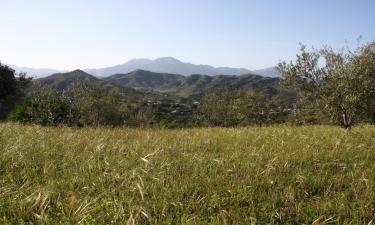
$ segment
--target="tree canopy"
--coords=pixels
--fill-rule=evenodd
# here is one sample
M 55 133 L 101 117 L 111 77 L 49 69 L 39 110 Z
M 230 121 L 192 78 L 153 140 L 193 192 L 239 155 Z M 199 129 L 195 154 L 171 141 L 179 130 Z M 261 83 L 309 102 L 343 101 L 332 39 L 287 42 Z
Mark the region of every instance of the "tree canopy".
M 278 65 L 283 77 L 282 83 L 285 87 L 296 91 L 300 103 L 311 108 L 316 108 L 327 114 L 333 122 L 337 123 L 345 128 L 350 129 L 352 125 L 363 120 L 371 120 L 370 116 L 372 115 L 375 98 L 375 74 L 374 65 L 375 43 L 373 42 L 360 47 L 353 52 L 346 49 L 341 49 L 336 51 L 329 47 L 326 47 L 318 50 L 314 49 L 308 51 L 305 46 L 301 46 L 300 53 L 295 61 L 289 63 L 283 62 Z

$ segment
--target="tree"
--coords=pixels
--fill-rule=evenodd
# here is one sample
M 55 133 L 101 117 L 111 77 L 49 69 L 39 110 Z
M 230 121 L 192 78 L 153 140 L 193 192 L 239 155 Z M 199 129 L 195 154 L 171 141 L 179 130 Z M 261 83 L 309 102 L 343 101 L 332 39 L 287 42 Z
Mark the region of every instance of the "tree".
M 79 82 L 73 85 L 73 87 L 68 90 L 69 93 L 72 97 L 74 102 L 72 103 L 79 111 L 81 116 L 79 121 L 84 125 L 92 125 L 96 126 L 105 125 L 115 126 L 122 125 L 123 121 L 122 115 L 120 110 L 122 102 L 121 103 L 118 89 L 105 90 L 98 84 L 90 84 Z
M 373 61 L 364 55 L 369 50 L 373 55 L 373 43 L 360 48 L 354 52 L 346 51 L 342 49 L 338 51 L 334 51 L 333 49 L 328 47 L 318 50 L 307 51 L 305 46 L 301 46 L 301 51 L 295 62 L 287 63 L 283 62 L 278 65 L 283 77 L 282 83 L 285 87 L 290 88 L 296 91 L 298 99 L 302 101 L 302 96 L 307 99 L 312 100 L 312 106 L 326 113 L 331 119 L 339 124 L 346 129 L 350 129 L 356 122 L 360 121 L 361 110 L 371 111 L 370 106 L 374 100 L 373 95 L 374 89 L 373 74 Z M 310 103 L 305 102 L 307 106 Z
M 132 95 L 126 95 L 127 92 L 122 92 L 117 88 L 108 88 L 92 83 L 86 83 L 77 81 L 66 90 L 60 91 L 55 91 L 44 85 L 34 86 L 30 98 L 18 105 L 7 118 L 8 121 L 29 122 L 49 126 L 65 125 L 70 126 L 118 126 L 127 125 L 132 126 L 149 125 L 153 119 L 152 114 L 148 107 L 141 105 L 132 98 Z
M 359 100 L 361 101 L 360 108 L 360 115 L 364 121 L 370 123 L 375 124 L 375 41 L 360 48 L 357 53 L 353 58 L 351 62 L 352 64 L 354 77 L 357 79 L 352 82 L 357 85 L 357 89 L 361 90 L 358 94 L 360 95 Z
M 0 120 L 7 116 L 8 113 L 20 102 L 24 99 L 25 95 L 25 89 L 29 86 L 31 82 L 31 78 L 27 78 L 25 73 L 16 74 L 14 70 L 7 66 L 0 63 Z
M 261 126 L 269 122 L 271 110 L 271 101 L 259 92 L 251 91 L 233 91 L 226 90 L 209 93 L 203 98 L 198 108 L 198 116 L 199 116 L 210 125 L 217 126 L 225 126 L 227 127 L 239 125 L 257 125 Z
M 17 87 L 17 81 L 15 75 L 15 71 L 11 68 L 5 65 L 2 65 L 0 61 L 0 100 L 5 98 L 7 96 L 14 92 L 16 92 L 15 91 Z
M 260 126 L 264 125 L 269 121 L 270 117 L 270 100 L 266 99 L 264 95 L 254 91 L 243 91 L 237 93 L 237 100 L 236 102 L 238 106 L 239 110 L 239 116 L 242 123 L 247 124 L 252 124 L 250 125 L 256 124 Z
M 78 125 L 78 121 L 80 116 L 78 110 L 73 106 L 71 97 L 64 92 L 60 93 L 52 91 L 51 89 L 46 86 L 39 86 L 35 87 L 35 91 L 30 99 L 21 105 L 20 110 L 17 111 L 11 114 L 12 117 L 23 122 L 30 122 L 40 124 L 46 126 L 54 126 L 62 124 L 64 125 L 73 126 Z
M 197 110 L 197 117 L 202 121 L 208 125 L 217 126 L 222 126 L 229 127 L 237 125 L 239 123 L 238 112 L 240 110 L 238 104 L 235 104 L 235 92 L 227 90 L 223 90 L 221 91 L 215 91 L 207 94 L 203 97 Z

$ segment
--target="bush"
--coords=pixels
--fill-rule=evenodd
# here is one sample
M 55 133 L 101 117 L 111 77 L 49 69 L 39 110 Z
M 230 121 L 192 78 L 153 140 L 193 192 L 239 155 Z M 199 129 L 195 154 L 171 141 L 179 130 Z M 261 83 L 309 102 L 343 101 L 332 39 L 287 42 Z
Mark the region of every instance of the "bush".
M 3 99 L 10 94 L 16 90 L 17 85 L 17 81 L 15 77 L 15 71 L 11 68 L 5 65 L 2 65 L 0 62 L 0 100 Z
M 5 121 L 10 122 L 25 122 L 30 121 L 31 118 L 27 112 L 27 110 L 30 106 L 31 108 L 31 102 L 27 100 L 25 100 L 17 105 L 10 114 L 6 117 Z

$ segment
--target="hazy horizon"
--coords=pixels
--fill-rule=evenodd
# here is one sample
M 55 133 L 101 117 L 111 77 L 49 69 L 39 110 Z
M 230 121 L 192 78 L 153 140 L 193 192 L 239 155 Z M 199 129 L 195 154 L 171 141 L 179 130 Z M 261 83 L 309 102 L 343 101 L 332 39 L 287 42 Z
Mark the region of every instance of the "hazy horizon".
M 3 63 L 9 65 L 20 67 L 23 67 L 35 69 L 54 69 L 64 71 L 80 70 L 91 69 L 100 69 L 115 66 L 121 65 L 125 64 L 134 60 L 149 60 L 154 61 L 158 59 L 167 58 L 172 58 L 179 61 L 183 63 L 191 63 L 195 65 L 202 65 L 207 66 L 205 65 L 216 67 L 214 68 L 227 67 L 232 67 L 234 68 L 233 66 L 227 65 L 229 66 L 222 66 L 218 65 L 218 66 L 201 63 L 195 63 L 197 64 L 190 62 L 181 60 L 175 57 L 171 56 L 159 56 L 161 57 L 151 58 L 144 58 L 146 57 L 140 58 L 132 58 L 120 63 L 110 64 L 112 65 L 106 65 L 99 67 L 86 67 L 62 69 L 58 68 L 44 67 L 34 67 L 30 66 L 18 65 L 6 62 L 5 61 L 1 63 Z M 277 65 L 272 65 L 270 66 L 258 69 L 263 69 L 270 68 L 275 66 Z M 235 67 L 235 68 L 246 69 L 249 69 L 250 71 L 250 68 L 242 67 Z
M 24 67 L 64 70 L 100 68 L 121 64 L 133 59 L 144 58 L 153 59 L 161 57 L 173 57 L 183 62 L 223 67 L 246 68 L 252 70 L 262 69 L 274 66 L 281 60 L 292 60 L 298 51 L 300 42 L 310 46 L 320 47 L 324 45 L 329 45 L 338 48 L 344 46 L 347 42 L 349 46 L 356 46 L 358 37 L 363 36 L 362 42 L 367 42 L 375 38 L 375 30 L 373 26 L 375 19 L 375 1 L 369 0 L 356 1 L 352 0 L 314 1 L 247 1 L 243 0 L 231 1 L 174 1 L 170 0 L 152 1 L 90 1 L 86 0 L 76 1 L 71 0 L 63 1 L 32 0 L 28 1 L 14 0 L 0 0 L 2 8 L 0 19 L 3 33 L 0 37 L 0 58 L 1 62 Z

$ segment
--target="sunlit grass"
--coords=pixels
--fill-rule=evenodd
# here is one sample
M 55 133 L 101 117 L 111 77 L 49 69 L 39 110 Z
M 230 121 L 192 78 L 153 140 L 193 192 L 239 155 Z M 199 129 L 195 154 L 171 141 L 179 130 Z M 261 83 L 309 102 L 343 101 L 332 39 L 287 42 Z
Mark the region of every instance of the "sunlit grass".
M 92 129 L 50 128 L 12 124 L 0 124 L 0 224 L 44 223 L 51 224 L 213 224 L 312 224 L 369 224 L 374 219 L 375 195 L 375 126 L 356 127 L 349 135 L 344 129 L 327 126 L 298 127 L 236 128 L 231 129 L 215 128 L 177 130 L 119 129 L 100 128 Z

